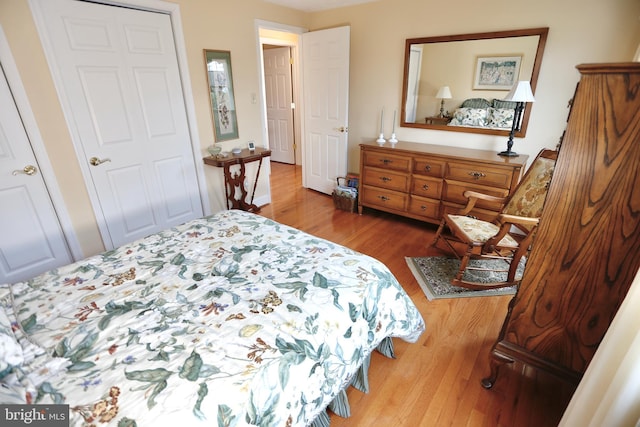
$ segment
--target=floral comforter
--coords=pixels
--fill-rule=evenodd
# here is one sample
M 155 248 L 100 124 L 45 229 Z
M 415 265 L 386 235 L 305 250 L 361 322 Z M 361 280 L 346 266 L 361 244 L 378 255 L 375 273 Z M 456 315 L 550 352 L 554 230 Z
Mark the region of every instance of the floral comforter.
M 0 352 L 5 352 L 0 367 L 0 403 L 64 403 L 70 405 L 71 425 L 129 425 L 308 426 L 349 383 L 369 354 L 387 337 L 399 337 L 414 343 L 425 328 L 422 317 L 389 270 L 380 262 L 346 248 L 254 214 L 238 211 L 225 211 L 156 234 L 124 246 L 47 273 L 25 282 L 2 286 L 0 290 Z

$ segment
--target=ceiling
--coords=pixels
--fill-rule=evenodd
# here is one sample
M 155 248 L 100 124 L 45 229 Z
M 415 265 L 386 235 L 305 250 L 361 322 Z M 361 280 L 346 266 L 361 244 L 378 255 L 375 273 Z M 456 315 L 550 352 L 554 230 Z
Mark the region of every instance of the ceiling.
M 309 12 L 311 12 L 332 9 L 347 6 L 377 1 L 379 0 L 263 0 L 265 1 L 298 10 Z

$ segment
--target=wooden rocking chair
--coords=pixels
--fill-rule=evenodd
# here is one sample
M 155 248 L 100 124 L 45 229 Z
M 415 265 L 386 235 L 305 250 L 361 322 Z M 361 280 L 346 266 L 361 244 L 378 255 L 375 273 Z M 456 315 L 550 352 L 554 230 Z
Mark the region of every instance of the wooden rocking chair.
M 537 227 L 557 157 L 557 151 L 542 150 L 537 156 L 512 194 L 505 198 L 495 197 L 472 191 L 467 191 L 463 194 L 468 198 L 468 204 L 461 210 L 453 214 L 445 214 L 438 229 L 432 246 L 436 246 L 441 237 L 460 261 L 459 271 L 451 281 L 453 285 L 473 289 L 492 289 L 517 285 L 521 280 L 515 278 L 520 261 L 529 251 L 535 231 Z M 503 210 L 490 222 L 468 216 L 478 199 L 502 203 Z M 505 281 L 486 283 L 472 281 L 463 279 L 466 270 L 478 270 L 506 272 L 507 276 Z M 503 260 L 506 264 L 504 269 L 472 267 L 468 264 L 471 259 L 494 259 Z M 458 253 L 462 244 L 467 246 L 463 254 Z

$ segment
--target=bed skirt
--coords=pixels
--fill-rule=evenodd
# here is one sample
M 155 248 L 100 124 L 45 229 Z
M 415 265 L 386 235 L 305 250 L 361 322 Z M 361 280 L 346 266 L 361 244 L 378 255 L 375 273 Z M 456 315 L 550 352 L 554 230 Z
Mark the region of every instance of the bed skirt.
M 360 367 L 351 380 L 349 385 L 364 393 L 368 393 L 369 389 L 368 372 L 371 359 L 371 353 L 365 359 Z M 333 400 L 329 405 L 327 409 L 339 416 L 345 418 L 349 418 L 351 413 L 346 390 L 342 390 Z M 391 337 L 385 337 L 375 349 L 380 353 L 389 358 L 395 359 L 393 342 Z M 312 423 L 310 427 L 330 427 L 330 417 L 326 410 L 319 414 L 317 418 Z

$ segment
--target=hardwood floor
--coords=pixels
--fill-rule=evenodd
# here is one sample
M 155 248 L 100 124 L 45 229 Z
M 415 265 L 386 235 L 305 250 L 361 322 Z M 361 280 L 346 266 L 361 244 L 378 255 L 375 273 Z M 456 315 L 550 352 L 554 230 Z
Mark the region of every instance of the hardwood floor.
M 395 338 L 396 359 L 392 360 L 374 352 L 369 375 L 371 392 L 364 394 L 351 388 L 348 392 L 352 415 L 347 419 L 331 415 L 331 427 L 393 426 L 398 427 L 435 426 L 487 426 L 549 427 L 557 425 L 575 388 L 552 376 L 520 364 L 506 365 L 501 370 L 497 382 L 491 390 L 484 389 L 479 383 L 489 372 L 488 357 L 491 346 L 496 339 L 505 317 L 510 296 L 448 299 L 428 301 L 422 292 L 406 264 L 404 257 L 442 254 L 429 246 L 437 226 L 367 209 L 362 215 L 334 209 L 332 197 L 301 187 L 301 167 L 271 162 L 272 203 L 262 208 L 262 215 L 377 258 L 388 266 L 422 313 L 427 326 L 425 332 L 416 343 L 410 344 Z

